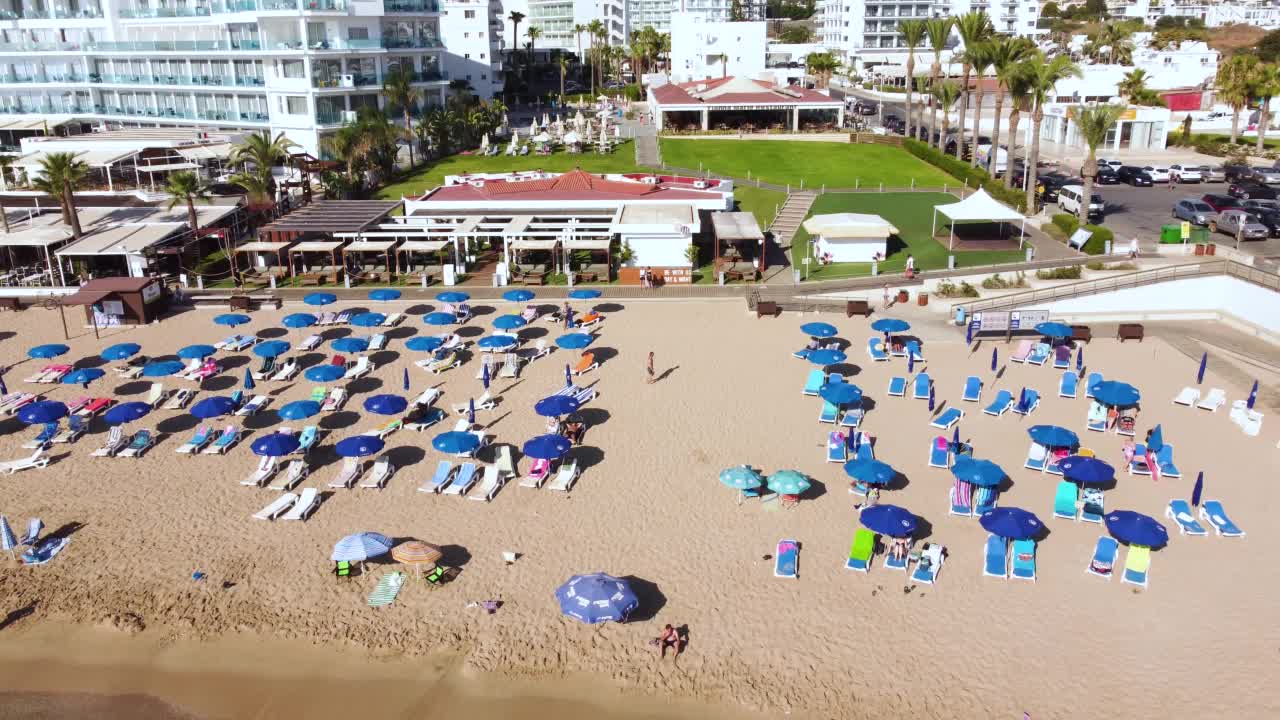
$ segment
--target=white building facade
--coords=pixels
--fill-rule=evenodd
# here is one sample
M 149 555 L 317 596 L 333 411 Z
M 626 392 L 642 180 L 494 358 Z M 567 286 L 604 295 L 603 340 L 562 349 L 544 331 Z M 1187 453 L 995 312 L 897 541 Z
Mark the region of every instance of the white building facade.
M 627 0 L 630 31 L 636 31 L 648 26 L 662 32 L 672 32 L 674 28 L 673 17 L 682 13 L 702 13 L 710 20 L 725 22 L 733 20 L 734 0 Z M 766 17 L 767 3 L 763 0 L 738 0 L 737 5 L 742 21 L 763 21 Z
M 1207 27 L 1219 27 L 1227 25 L 1242 24 L 1270 30 L 1280 28 L 1280 6 L 1266 0 L 1236 0 L 1217 2 L 1175 2 L 1171 0 L 1112 0 L 1107 4 L 1112 17 L 1135 18 L 1153 26 L 1162 16 L 1202 20 Z
M 575 34 L 575 26 L 585 27 L 594 20 L 601 20 L 608 34 L 606 41 L 608 45 L 624 45 L 628 36 L 628 3 L 624 0 L 517 0 L 505 4 L 507 17 L 512 10 L 525 13 L 527 17 L 524 27 L 538 27 L 542 34 L 535 43 L 535 51 L 558 49 L 577 53 L 580 46 L 584 52 L 591 45 L 588 34 Z M 521 49 L 526 46 L 528 39 L 523 28 L 518 42 Z M 521 9 L 518 5 L 527 5 L 527 10 Z M 514 47 L 509 41 L 508 49 Z
M 672 14 L 670 75 L 673 82 L 683 82 L 729 76 L 757 77 L 766 70 L 766 23 L 762 21 L 754 22 L 735 22 L 719 20 L 704 13 L 687 12 Z
M 156 7 L 142 0 L 106 1 L 82 0 L 75 9 L 15 9 L 0 24 L 0 116 L 44 116 L 123 126 L 205 127 L 282 132 L 308 152 L 321 155 L 321 136 L 351 120 L 360 107 L 379 107 L 398 120 L 399 111 L 388 107 L 381 91 L 383 78 L 394 68 L 411 68 L 425 107 L 443 104 L 451 78 L 467 80 L 478 95 L 487 98 L 502 87 L 498 50 L 500 26 L 493 26 L 501 5 L 484 0 L 227 0 Z
M 907 48 L 898 30 L 900 20 L 962 15 L 971 11 L 986 11 L 997 33 L 1015 36 L 1031 36 L 1036 34 L 1036 24 L 1039 17 L 1039 3 L 1035 0 L 950 0 L 942 2 L 918 0 L 820 0 L 818 7 L 819 39 L 832 52 L 850 59 L 857 57 L 864 61 L 875 62 L 886 56 L 893 59 L 906 54 Z

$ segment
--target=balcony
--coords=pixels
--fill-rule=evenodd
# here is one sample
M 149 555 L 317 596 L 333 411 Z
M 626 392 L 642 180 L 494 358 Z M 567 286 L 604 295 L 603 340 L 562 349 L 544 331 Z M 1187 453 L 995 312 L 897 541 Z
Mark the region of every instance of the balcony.
M 254 122 L 259 122 L 264 123 L 269 122 L 269 117 L 267 113 L 256 112 L 242 112 L 238 114 L 241 121 Z
M 301 0 L 300 5 L 300 9 L 305 12 L 347 12 L 349 7 L 347 0 Z
M 101 9 L 97 7 L 86 7 L 73 10 L 62 8 L 48 8 L 44 9 L 26 8 L 20 8 L 16 11 L 7 9 L 0 10 L 0 19 L 7 19 L 11 20 L 26 19 L 36 20 L 45 19 L 101 19 L 103 15 Z
M 413 73 L 413 82 L 428 82 L 447 81 L 449 78 L 447 73 L 439 70 L 428 70 Z
M 96 41 L 79 44 L 65 43 L 61 45 L 73 45 L 73 49 L 94 52 L 198 52 L 205 51 L 230 52 L 261 51 L 261 43 L 257 40 L 244 39 L 227 41 Z
M 11 74 L 0 76 L 0 83 L 7 84 L 39 84 L 62 83 L 85 83 L 85 77 L 72 73 L 64 73 L 60 74 L 48 73 L 44 75 L 33 75 Z
M 402 49 L 411 48 L 434 49 L 444 47 L 439 39 L 435 38 L 391 38 L 385 37 L 381 39 L 381 47 L 388 49 Z
M 337 111 L 318 111 L 315 115 L 315 121 L 317 125 L 339 125 L 343 124 L 343 112 Z
M 435 0 L 384 0 L 384 12 L 389 13 L 433 13 L 440 12 L 439 3 Z
M 207 7 L 196 7 L 192 8 L 120 8 L 119 17 L 123 19 L 183 18 L 209 17 L 213 11 Z
M 91 73 L 88 78 L 90 83 L 99 84 L 123 85 L 174 86 L 237 87 L 261 87 L 264 83 L 261 77 L 234 77 L 224 74 L 192 76 L 166 75 L 162 76 L 150 75 L 107 74 Z
M 0 43 L 0 52 L 18 53 L 33 52 L 81 52 L 87 47 L 81 43 L 51 42 L 21 42 L 19 43 Z

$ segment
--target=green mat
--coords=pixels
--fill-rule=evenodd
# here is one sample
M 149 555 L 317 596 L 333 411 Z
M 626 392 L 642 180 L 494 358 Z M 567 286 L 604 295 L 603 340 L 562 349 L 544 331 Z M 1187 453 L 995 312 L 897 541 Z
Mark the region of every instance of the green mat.
M 395 571 L 386 573 L 381 577 L 375 588 L 368 597 L 368 606 L 373 607 L 381 607 L 392 604 L 395 600 L 404 581 L 404 572 Z

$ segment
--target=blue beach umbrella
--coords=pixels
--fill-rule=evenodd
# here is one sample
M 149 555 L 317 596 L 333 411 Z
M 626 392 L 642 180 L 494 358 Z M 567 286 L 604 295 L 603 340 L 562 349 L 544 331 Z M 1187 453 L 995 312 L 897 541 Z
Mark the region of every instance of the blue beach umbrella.
M 564 349 L 582 349 L 590 345 L 594 338 L 590 333 L 569 333 L 556 338 L 556 345 Z
M 69 373 L 62 378 L 61 383 L 67 385 L 87 385 L 91 382 L 101 378 L 105 375 L 105 371 L 99 368 L 80 368 Z
M 1197 384 L 1203 383 L 1204 374 L 1207 368 L 1207 352 L 1204 352 L 1200 361 L 1197 376 Z
M 468 432 L 449 431 L 440 434 L 433 438 L 431 447 L 440 452 L 454 454 L 465 453 L 473 451 L 480 446 L 480 439 Z
M 1158 452 L 1164 447 L 1163 440 L 1162 425 L 1157 424 L 1151 431 L 1146 443 L 1148 453 L 1154 453 Z
M 1066 479 L 1079 484 L 1098 484 L 1111 481 L 1115 476 L 1115 469 L 1109 464 L 1095 457 L 1074 455 L 1062 459 L 1058 464 Z
M 335 562 L 362 562 L 371 558 L 380 556 L 389 553 L 393 544 L 390 539 L 380 533 L 372 532 L 363 532 L 345 537 L 337 542 L 331 554 L 331 560 Z
M 881 461 L 865 458 L 857 458 L 845 462 L 843 468 L 846 474 L 853 479 L 870 485 L 885 485 L 892 481 L 897 473 L 893 467 Z
M 1047 447 L 1076 447 L 1079 443 L 1079 438 L 1076 433 L 1060 426 L 1048 425 L 1035 425 L 1028 428 L 1028 434 L 1035 442 Z
M 242 386 L 245 390 L 253 390 L 256 386 L 250 370 L 247 366 L 243 375 Z
M 1058 322 L 1043 322 L 1034 326 L 1035 331 L 1045 336 L 1052 338 L 1059 338 L 1070 337 L 1073 333 L 1072 328 L 1068 325 Z
M 433 312 L 423 316 L 423 321 L 427 324 L 440 326 L 453 324 L 457 321 L 454 314 L 442 312 Z
M 281 457 L 297 451 L 300 446 L 300 438 L 291 433 L 276 432 L 255 439 L 251 446 L 251 450 L 255 455 L 270 457 Z
M 14 549 L 18 546 L 17 539 L 6 517 L 0 515 L 0 549 L 10 552 L 12 558 Z
M 433 336 L 415 336 L 406 341 L 405 346 L 409 350 L 417 352 L 433 352 L 441 347 L 445 343 L 444 339 Z
M 350 318 L 349 324 L 359 327 L 373 327 L 381 325 L 385 322 L 386 318 L 385 314 L 374 312 L 366 312 L 357 314 Z
M 147 403 L 139 402 L 130 402 L 117 405 L 109 410 L 104 416 L 104 418 L 108 424 L 117 425 L 134 421 L 143 417 L 150 412 L 151 408 Z
M 819 396 L 828 402 L 839 405 L 859 403 L 862 398 L 862 392 L 858 386 L 850 383 L 839 382 L 837 383 L 827 382 L 820 387 L 818 392 Z
M 539 400 L 534 407 L 536 414 L 545 417 L 558 417 L 570 414 L 578 410 L 580 403 L 575 399 L 566 395 L 554 395 Z
M 380 394 L 369 397 L 364 401 L 363 406 L 366 411 L 377 414 L 386 415 L 394 415 L 402 413 L 407 409 L 408 403 L 406 399 L 400 396 L 389 394 Z
M 1083 346 L 1078 348 L 1076 358 L 1076 362 L 1075 364 L 1077 372 L 1082 372 L 1084 364 L 1083 351 Z
M 368 339 L 356 336 L 350 336 L 336 339 L 331 342 L 331 347 L 336 351 L 350 353 L 358 353 L 366 351 L 369 345 Z
M 1115 539 L 1128 544 L 1156 548 L 1162 547 L 1168 543 L 1168 530 L 1159 522 L 1150 516 L 1133 511 L 1119 510 L 1110 512 L 1104 516 L 1104 522 L 1109 532 Z
M 753 469 L 746 466 L 736 466 L 723 470 L 719 475 L 719 481 L 729 487 L 740 490 L 759 488 L 763 483 L 763 479 L 759 473 Z
M 913 514 L 904 508 L 890 504 L 881 504 L 865 508 L 860 513 L 859 520 L 865 528 L 873 532 L 892 537 L 909 537 L 917 530 L 918 518 Z
M 287 421 L 298 421 L 311 417 L 320 413 L 321 409 L 321 404 L 315 401 L 307 400 L 289 402 L 278 408 L 276 412 L 281 419 Z
M 7 386 L 3 378 L 3 368 L 0 368 L 0 395 L 7 395 L 9 394 Z
M 28 358 L 39 359 L 48 359 L 60 356 L 69 352 L 69 346 L 62 344 L 45 344 L 30 348 L 27 352 Z
M 871 326 L 873 330 L 887 334 L 904 332 L 912 327 L 908 322 L 900 319 L 892 318 L 883 318 L 873 322 Z
M 290 343 L 280 340 L 272 340 L 263 342 L 254 345 L 253 353 L 258 356 L 264 358 L 273 358 L 278 357 L 289 351 L 290 347 Z
M 562 457 L 571 447 L 570 439 L 558 434 L 544 434 L 526 441 L 522 447 L 523 455 L 537 459 L 553 460 Z
M 470 295 L 464 292 L 456 291 L 444 291 L 436 294 L 435 299 L 441 302 L 453 304 L 454 303 L 462 303 L 466 302 L 470 299 Z
M 514 347 L 517 343 L 516 339 L 509 335 L 492 335 L 481 338 L 477 343 L 478 347 L 489 349 L 500 349 Z
M 247 315 L 232 313 L 218 315 L 214 318 L 213 322 L 218 325 L 223 325 L 233 327 L 240 325 L 249 323 L 251 319 Z
M 469 398 L 468 403 L 468 412 L 467 419 L 468 423 L 475 425 L 475 409 L 474 398 Z
M 998 362 L 998 349 L 993 347 L 992 351 L 991 362 L 991 371 L 994 372 L 996 371 Z
M 384 441 L 373 435 L 357 435 L 340 440 L 335 446 L 335 450 L 338 455 L 344 457 L 366 457 L 380 452 L 385 446 Z
M 327 364 L 329 365 L 321 365 L 309 368 L 305 371 L 304 376 L 308 381 L 320 383 L 332 382 L 340 379 L 345 375 L 346 371 L 342 366 Z
M 67 416 L 70 412 L 64 403 L 56 401 L 39 401 L 28 405 L 19 410 L 17 416 L 20 421 L 27 424 L 48 423 L 55 422 Z
M 325 306 L 333 303 L 337 301 L 336 295 L 330 293 L 318 292 L 306 295 L 303 300 L 305 304 L 313 306 Z
M 499 330 L 513 330 L 526 326 L 527 322 L 524 318 L 518 315 L 507 314 L 498 317 L 493 321 L 492 325 Z
M 1193 487 L 1193 491 L 1191 497 L 1191 505 L 1197 508 L 1200 504 L 1203 491 L 1204 481 L 1204 474 L 1202 470 L 1198 474 L 1197 479 Z
M 1253 409 L 1255 405 L 1257 397 L 1259 384 L 1256 379 L 1253 384 L 1246 403 L 1248 409 Z
M 482 384 L 485 390 L 489 389 L 491 377 L 490 376 L 489 365 L 482 365 Z
M 1088 389 L 1093 393 L 1095 399 L 1101 404 L 1118 407 L 1127 407 L 1135 405 L 1139 402 L 1141 396 L 1138 390 L 1130 384 L 1118 381 L 1102 381 Z
M 228 397 L 218 396 L 213 396 L 202 399 L 193 406 L 189 412 L 193 416 L 199 419 L 209 419 L 229 415 L 235 412 L 237 408 L 237 403 Z
M 138 353 L 141 349 L 140 345 L 133 343 L 120 343 L 107 348 L 102 352 L 100 356 L 103 360 L 110 361 L 117 361 L 126 359 Z
M 974 458 L 963 454 L 957 458 L 951 468 L 951 472 L 956 479 L 981 487 L 996 487 L 1006 475 L 1005 471 L 997 464 L 989 460 Z
M 1044 525 L 1035 514 L 1020 508 L 1012 507 L 1000 507 L 984 513 L 980 517 L 980 525 L 989 532 L 1001 537 L 1015 540 L 1030 539 L 1040 534 Z
M 813 364 L 822 367 L 845 362 L 847 355 L 842 351 L 831 349 L 818 349 L 810 352 L 807 357 L 808 361 Z
M 556 590 L 555 594 L 562 613 L 587 624 L 597 624 L 605 622 L 624 622 L 639 605 L 637 596 L 626 581 L 603 573 L 573 576 Z
M 576 289 L 569 292 L 568 297 L 572 299 L 581 300 L 588 300 L 597 298 L 601 296 L 601 291 L 594 289 Z
M 953 428 L 952 443 L 953 445 L 958 446 L 960 441 L 960 430 L 958 424 Z
M 410 383 L 409 374 L 406 366 L 403 370 L 403 380 L 402 384 L 404 392 L 409 392 L 410 388 Z
M 799 495 L 811 487 L 810 481 L 800 472 L 793 470 L 781 470 L 770 475 L 767 480 L 766 485 L 770 491 L 785 495 Z
M 503 294 L 503 299 L 512 302 L 527 302 L 534 299 L 535 295 L 532 291 L 520 289 L 506 291 Z
M 388 302 L 398 300 L 402 295 L 401 291 L 394 289 L 383 288 L 373 290 L 368 293 L 368 298 L 373 301 L 380 302 Z
M 186 359 L 203 359 L 213 355 L 218 351 L 212 345 L 202 344 L 196 344 L 181 348 L 176 354 L 179 358 Z
M 142 368 L 141 377 L 164 377 L 174 375 L 182 372 L 184 368 L 184 364 L 175 360 L 169 361 L 157 361 L 149 363 Z
M 966 323 L 966 345 L 971 344 L 973 339 L 973 323 Z
M 800 329 L 803 333 L 816 338 L 827 338 L 834 337 L 838 332 L 837 328 L 833 325 L 823 322 L 812 322 L 801 325 Z
M 318 321 L 315 315 L 308 313 L 294 313 L 283 317 L 282 324 L 286 327 L 293 329 L 298 329 L 308 327 L 315 325 Z

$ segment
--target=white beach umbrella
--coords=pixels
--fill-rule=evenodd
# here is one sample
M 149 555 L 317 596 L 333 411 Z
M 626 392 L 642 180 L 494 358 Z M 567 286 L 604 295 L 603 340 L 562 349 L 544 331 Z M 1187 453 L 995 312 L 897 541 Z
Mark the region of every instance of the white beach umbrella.
M 542 126 L 546 126 L 550 125 L 550 118 L 549 114 L 545 113 L 544 112 L 542 120 Z
M 570 131 L 564 135 L 563 141 L 567 144 L 577 144 L 581 142 L 581 137 L 574 131 Z
M 544 132 L 537 135 L 532 138 L 533 142 L 540 143 L 546 143 L 552 140 L 550 136 Z
M 483 150 L 487 150 L 490 146 L 490 140 L 489 135 L 487 132 L 483 134 L 480 144 L 480 148 Z
M 584 118 L 581 111 L 579 109 L 573 119 L 574 125 L 579 129 L 581 129 L 584 122 Z
M 585 130 L 585 143 L 591 143 L 593 138 L 592 127 L 589 123 Z
M 513 135 L 509 147 L 509 151 L 513 153 L 518 149 L 518 133 L 513 133 Z
M 621 127 L 622 126 L 618 125 L 614 127 L 614 130 L 615 138 L 621 139 Z
M 530 126 L 529 133 L 530 137 L 537 134 L 538 130 L 536 118 L 531 120 L 531 124 Z

